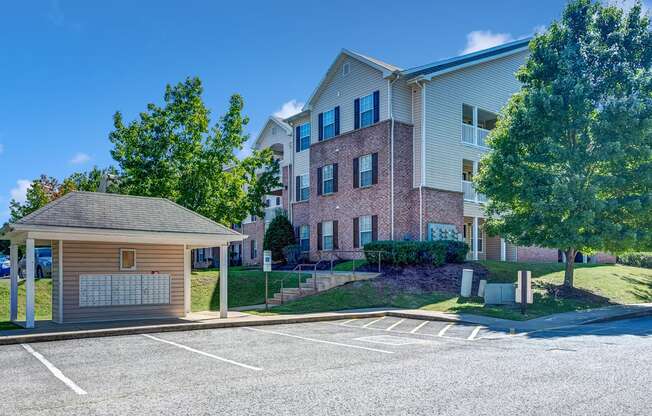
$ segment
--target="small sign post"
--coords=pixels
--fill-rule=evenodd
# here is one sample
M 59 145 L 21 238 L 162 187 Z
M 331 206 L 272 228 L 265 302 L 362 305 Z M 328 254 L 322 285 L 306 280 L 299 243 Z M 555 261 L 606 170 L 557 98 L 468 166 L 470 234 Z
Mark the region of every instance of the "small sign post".
M 267 311 L 269 310 L 268 299 L 268 275 L 271 270 L 272 254 L 270 250 L 264 250 L 263 255 L 263 270 L 265 274 L 265 306 Z
M 531 271 L 518 271 L 518 283 L 515 295 L 515 302 L 521 304 L 521 310 L 522 314 L 526 314 L 527 308 L 527 304 L 533 304 L 533 298 L 531 276 Z

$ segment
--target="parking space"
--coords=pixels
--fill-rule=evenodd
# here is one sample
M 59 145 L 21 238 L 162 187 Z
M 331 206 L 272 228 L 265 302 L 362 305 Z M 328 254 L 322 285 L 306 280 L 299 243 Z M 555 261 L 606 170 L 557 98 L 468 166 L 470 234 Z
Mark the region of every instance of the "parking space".
M 645 339 L 651 333 L 652 321 L 645 327 L 623 324 L 619 333 L 617 324 L 597 325 L 546 333 L 491 339 L 491 335 L 502 335 L 481 327 L 443 322 L 387 317 L 289 325 L 264 326 L 100 338 L 0 347 L 0 380 L 16 380 L 2 387 L 7 399 L 0 402 L 0 414 L 143 414 L 293 414 L 365 414 L 364 409 L 376 409 L 383 414 L 453 413 L 483 409 L 489 414 L 502 409 L 495 397 L 509 398 L 523 386 L 521 382 L 523 360 L 536 360 L 539 368 L 547 369 L 536 379 L 528 378 L 527 390 L 556 389 L 552 376 L 559 363 L 565 364 L 555 371 L 555 378 L 567 377 L 580 385 L 586 381 L 593 386 L 624 381 L 620 376 L 606 381 L 590 369 L 596 363 L 580 351 L 591 348 L 593 355 L 602 354 L 601 369 L 620 373 L 620 366 L 611 366 L 623 353 L 616 348 L 625 344 L 633 355 L 618 363 L 627 367 L 635 356 L 636 368 L 649 368 L 652 362 Z M 533 396 L 530 406 L 550 409 L 558 404 L 547 397 Z M 649 373 L 638 371 L 632 373 L 637 384 L 629 389 L 637 392 L 637 386 L 651 382 Z M 469 406 L 457 407 L 455 397 L 471 397 Z M 602 337 L 609 337 L 611 349 L 602 350 L 606 344 Z M 486 384 L 495 379 L 504 384 Z M 630 331 L 623 338 L 623 327 Z M 320 408 L 311 408 L 317 402 Z

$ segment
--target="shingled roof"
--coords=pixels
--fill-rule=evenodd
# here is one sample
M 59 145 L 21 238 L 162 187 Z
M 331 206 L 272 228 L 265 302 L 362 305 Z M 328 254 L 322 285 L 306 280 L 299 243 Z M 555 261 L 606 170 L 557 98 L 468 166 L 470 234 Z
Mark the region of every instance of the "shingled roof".
M 15 225 L 65 227 L 133 231 L 222 235 L 240 235 L 239 233 L 164 198 L 145 197 L 103 193 L 75 191 L 67 194 L 17 221 Z

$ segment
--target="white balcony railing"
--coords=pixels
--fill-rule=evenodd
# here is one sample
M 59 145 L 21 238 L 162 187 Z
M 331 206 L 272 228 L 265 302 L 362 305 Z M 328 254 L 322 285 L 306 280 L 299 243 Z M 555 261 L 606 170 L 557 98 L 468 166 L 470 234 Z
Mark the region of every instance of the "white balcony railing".
M 472 182 L 463 180 L 462 183 L 463 196 L 465 201 L 480 203 L 486 203 L 486 195 L 476 192 Z
M 486 138 L 491 131 L 471 125 L 462 123 L 462 142 L 465 143 L 479 146 L 486 147 Z
M 486 147 L 486 143 L 485 140 L 488 135 L 490 131 L 491 130 L 486 130 L 478 127 L 477 130 L 477 143 L 475 143 L 479 146 Z
M 278 206 L 274 206 L 274 207 L 265 208 L 264 213 L 264 221 L 267 225 L 268 224 L 276 217 L 285 213 L 285 212 L 282 207 Z

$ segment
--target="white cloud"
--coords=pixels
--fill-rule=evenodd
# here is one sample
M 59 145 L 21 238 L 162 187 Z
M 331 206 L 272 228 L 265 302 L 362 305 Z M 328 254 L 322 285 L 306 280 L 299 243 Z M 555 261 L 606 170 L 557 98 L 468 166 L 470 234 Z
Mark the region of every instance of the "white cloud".
M 464 54 L 474 52 L 503 44 L 510 41 L 514 40 L 513 36 L 508 33 L 494 33 L 488 29 L 487 31 L 479 30 L 477 31 L 473 31 L 467 34 L 467 42 L 466 46 L 462 52 Z
M 606 0 L 605 2 L 607 5 L 620 7 L 626 11 L 629 11 L 637 2 L 637 0 Z M 649 14 L 650 10 L 650 5 L 645 0 L 641 3 L 642 9 L 643 14 Z
M 16 186 L 10 190 L 10 199 L 15 200 L 20 203 L 24 203 L 26 199 L 26 195 L 27 191 L 31 185 L 31 181 L 24 179 L 20 179 L 16 181 Z
M 298 102 L 295 98 L 282 105 L 280 109 L 273 114 L 276 116 L 284 119 L 291 116 L 301 112 L 302 108 L 303 108 L 304 104 L 303 102 Z
M 546 32 L 547 30 L 547 26 L 545 25 L 538 25 L 533 28 L 533 34 L 541 34 Z
M 91 158 L 88 154 L 80 152 L 76 153 L 70 161 L 70 163 L 75 164 L 82 164 L 88 162 Z

